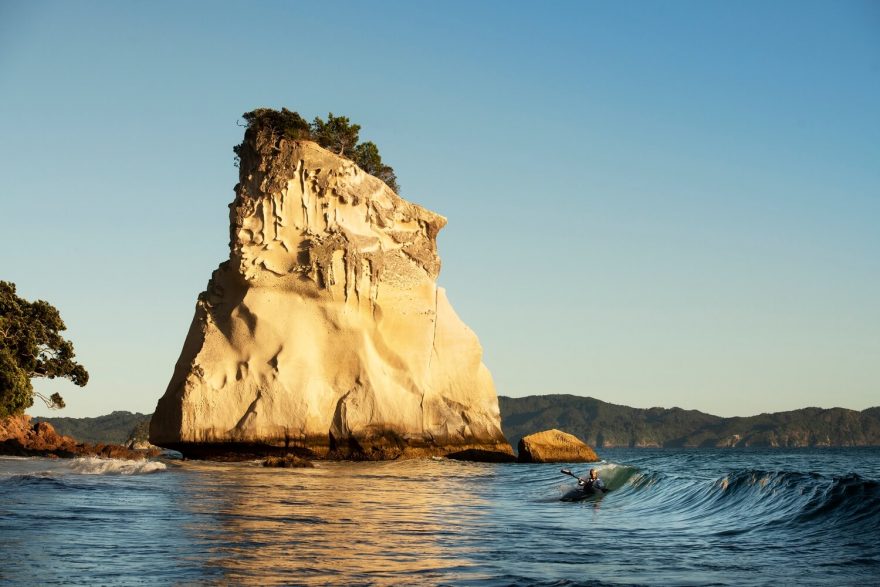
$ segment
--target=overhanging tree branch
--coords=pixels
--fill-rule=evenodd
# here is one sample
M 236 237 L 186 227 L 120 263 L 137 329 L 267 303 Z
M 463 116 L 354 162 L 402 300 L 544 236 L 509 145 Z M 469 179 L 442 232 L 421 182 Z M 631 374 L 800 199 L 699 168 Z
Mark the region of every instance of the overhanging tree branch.
M 33 398 L 38 397 L 50 408 L 57 409 L 64 407 L 65 403 L 60 394 L 54 393 L 48 397 L 34 390 L 30 380 L 34 377 L 59 378 L 69 378 L 75 385 L 84 386 L 88 381 L 88 371 L 74 360 L 73 344 L 58 334 L 66 328 L 57 309 L 47 302 L 40 300 L 29 302 L 17 296 L 14 283 L 0 281 L 0 335 L 0 417 L 21 413 L 33 404 Z

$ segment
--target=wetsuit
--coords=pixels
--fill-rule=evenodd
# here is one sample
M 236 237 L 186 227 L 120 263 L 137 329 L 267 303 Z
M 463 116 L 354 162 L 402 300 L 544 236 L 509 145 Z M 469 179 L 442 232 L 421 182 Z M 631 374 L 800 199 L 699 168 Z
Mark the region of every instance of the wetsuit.
M 579 479 L 579 485 L 581 485 L 584 492 L 607 492 L 604 482 L 598 477 L 594 480 L 590 479 Z

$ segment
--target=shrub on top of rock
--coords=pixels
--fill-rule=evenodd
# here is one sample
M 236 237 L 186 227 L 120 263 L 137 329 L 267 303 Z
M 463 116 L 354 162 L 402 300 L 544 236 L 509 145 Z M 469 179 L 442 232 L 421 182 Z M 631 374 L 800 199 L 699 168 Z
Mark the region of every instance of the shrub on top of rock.
M 328 113 L 327 121 L 316 116 L 310 124 L 297 112 L 282 108 L 280 111 L 268 108 L 258 108 L 242 115 L 249 131 L 268 130 L 279 139 L 298 140 L 310 140 L 335 153 L 351 160 L 368 173 L 380 179 L 394 191 L 399 193 L 399 188 L 393 168 L 383 163 L 377 147 L 372 141 L 359 142 L 360 125 L 354 124 L 346 116 L 335 116 L 332 112 Z M 234 147 L 234 152 L 239 158 L 242 154 L 243 143 Z

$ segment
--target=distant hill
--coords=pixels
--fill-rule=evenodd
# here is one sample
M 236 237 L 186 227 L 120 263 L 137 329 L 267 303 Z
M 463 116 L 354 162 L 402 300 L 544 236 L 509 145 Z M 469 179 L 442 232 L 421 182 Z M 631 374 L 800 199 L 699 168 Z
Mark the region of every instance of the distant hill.
M 556 428 L 575 435 L 596 448 L 627 447 L 766 447 L 853 446 L 880 446 L 880 407 L 869 408 L 861 412 L 840 408 L 825 409 L 811 408 L 746 417 L 724 418 L 693 410 L 659 408 L 641 409 L 608 403 L 594 398 L 568 395 L 541 395 L 518 398 L 499 396 L 503 431 L 515 449 L 522 436 L 547 429 Z M 85 442 L 125 444 L 130 439 L 146 441 L 151 415 L 118 411 L 104 416 L 89 418 L 33 418 L 50 422 L 58 432 Z
M 148 425 L 151 415 L 124 411 L 115 411 L 105 416 L 80 418 L 58 417 L 47 418 L 43 417 L 34 417 L 33 421 L 47 421 L 61 434 L 73 437 L 77 440 L 90 443 L 106 443 L 123 444 L 127 442 L 136 428 L 143 429 Z
M 542 395 L 519 398 L 499 397 L 504 434 L 515 448 L 521 436 L 554 427 L 575 435 L 597 448 L 624 447 L 799 447 L 822 446 L 880 446 L 880 407 L 869 408 L 861 412 L 840 408 L 825 409 L 811 408 L 746 417 L 724 418 L 692 410 L 658 408 L 640 409 L 604 402 L 593 398 L 568 395 Z

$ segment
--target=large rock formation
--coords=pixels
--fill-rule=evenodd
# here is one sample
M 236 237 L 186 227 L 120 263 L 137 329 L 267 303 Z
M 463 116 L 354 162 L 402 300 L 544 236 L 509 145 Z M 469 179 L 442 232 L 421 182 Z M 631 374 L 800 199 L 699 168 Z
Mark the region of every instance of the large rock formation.
M 440 267 L 435 238 L 447 219 L 402 199 L 384 184 L 349 161 L 309 141 L 279 139 L 266 129 L 250 128 L 240 151 L 240 178 L 230 215 L 230 259 L 218 267 L 198 301 L 194 318 L 172 378 L 150 424 L 150 441 L 192 456 L 211 457 L 279 452 L 340 458 L 389 458 L 448 454 L 468 450 L 512 452 L 501 431 L 497 396 L 476 335 L 458 318 L 436 280 Z

